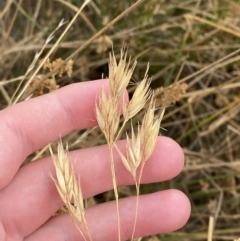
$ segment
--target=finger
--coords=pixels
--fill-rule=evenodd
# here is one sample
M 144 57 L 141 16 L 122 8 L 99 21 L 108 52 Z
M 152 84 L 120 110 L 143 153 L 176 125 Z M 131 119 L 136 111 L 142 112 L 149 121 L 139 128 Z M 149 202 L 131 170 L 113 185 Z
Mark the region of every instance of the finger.
M 96 125 L 94 110 L 96 97 L 100 91 L 102 87 L 107 88 L 107 82 L 103 80 L 95 81 L 73 84 L 46 95 L 26 101 L 10 107 L 0 112 L 0 118 L 1 122 L 0 129 L 0 189 L 6 186 L 13 177 L 26 157 L 33 152 L 66 134 L 74 130 L 85 128 Z
M 140 196 L 139 201 L 139 205 L 135 237 L 141 237 L 155 234 L 171 232 L 180 228 L 187 222 L 190 214 L 190 204 L 188 199 L 182 192 L 175 190 L 168 190 L 156 193 Z M 109 203 L 100 204 L 86 210 L 86 217 L 92 238 L 93 241 L 112 240 L 110 241 L 118 240 L 118 232 L 116 210 L 116 202 L 107 202 Z M 33 241 L 48 240 L 57 241 L 84 240 L 77 230 L 68 214 L 64 214 L 51 219 L 34 233 L 23 240 L 26 241 Z M 120 209 L 121 233 L 121 240 L 126 240 L 131 238 L 134 222 L 135 213 L 136 197 L 127 197 L 129 198 L 120 199 L 119 205 Z M 83 235 L 87 236 L 86 231 Z
M 4 207 L 5 212 L 2 215 L 2 220 L 7 220 L 11 223 L 15 223 L 22 236 L 28 235 L 49 219 L 55 211 L 57 211 L 63 204 L 48 173 L 55 173 L 52 161 L 50 157 L 37 161 L 22 167 L 11 184 L 0 193 L 0 207 Z M 77 160 L 73 162 L 76 175 L 80 175 L 81 179 L 81 184 L 84 198 L 90 197 L 108 190 L 112 189 L 112 179 L 110 167 L 109 151 L 107 146 L 100 146 L 76 151 L 70 153 L 71 160 Z M 161 136 L 158 140 L 157 145 L 151 157 L 146 164 L 143 174 L 142 183 L 150 183 L 162 181 L 173 178 L 182 170 L 184 159 L 182 150 L 176 142 L 169 138 Z M 114 158 L 116 166 L 117 180 L 119 185 L 126 185 L 133 184 L 133 179 L 127 171 L 120 160 L 116 152 Z M 121 141 L 119 146 L 123 149 L 125 142 Z

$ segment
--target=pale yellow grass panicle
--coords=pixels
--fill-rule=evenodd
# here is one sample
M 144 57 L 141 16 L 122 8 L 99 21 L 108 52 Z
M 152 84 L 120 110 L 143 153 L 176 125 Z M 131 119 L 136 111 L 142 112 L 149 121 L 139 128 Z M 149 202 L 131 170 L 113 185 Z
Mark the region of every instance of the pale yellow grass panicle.
M 56 179 L 50 174 L 54 182 L 60 196 L 68 210 L 73 220 L 81 234 L 83 235 L 81 231 L 77 225 L 76 220 L 84 226 L 84 228 L 88 230 L 87 222 L 85 218 L 84 211 L 84 205 L 82 191 L 80 185 L 80 180 L 77 180 L 74 174 L 73 166 L 71 165 L 68 153 L 68 146 L 65 151 L 61 141 L 59 141 L 58 146 L 58 152 L 57 156 L 54 155 L 50 146 L 51 157 L 52 157 L 56 172 Z
M 95 106 L 96 112 L 96 118 L 100 128 L 104 134 L 108 144 L 110 153 L 110 161 L 114 193 L 116 201 L 116 207 L 118 223 L 118 240 L 121 241 L 120 226 L 120 220 L 118 199 L 117 182 L 116 184 L 115 168 L 113 154 L 113 149 L 115 140 L 117 139 L 121 130 L 121 128 L 117 135 L 117 131 L 119 126 L 120 116 L 119 105 L 119 101 L 127 87 L 132 77 L 132 75 L 136 65 L 136 60 L 132 65 L 130 64 L 131 60 L 130 57 L 127 61 L 127 54 L 122 48 L 120 56 L 120 60 L 117 62 L 116 58 L 114 53 L 110 54 L 109 67 L 109 87 L 110 91 L 108 97 L 103 90 L 97 101 Z
M 162 118 L 163 118 L 165 108 L 163 109 L 160 115 L 155 115 L 156 110 L 155 105 L 154 93 L 151 93 L 151 99 L 146 113 L 144 116 L 141 127 L 138 124 L 137 133 L 135 135 L 133 126 L 131 126 L 131 140 L 127 134 L 126 149 L 126 156 L 120 151 L 116 145 L 115 146 L 126 169 L 130 172 L 134 179 L 137 193 L 136 208 L 135 218 L 134 222 L 134 226 L 131 239 L 133 241 L 134 236 L 136 227 L 138 210 L 138 206 L 140 190 L 140 184 L 143 171 L 146 162 L 152 154 L 156 144 L 160 128 Z M 137 170 L 140 165 L 139 177 L 137 179 Z M 139 94 L 142 99 L 144 95 Z M 143 87 L 141 90 L 143 91 Z
M 132 65 L 130 64 L 131 60 L 131 58 L 130 57 L 127 61 L 127 52 L 124 53 L 124 51 L 122 48 L 120 55 L 120 59 L 118 63 L 115 56 L 116 55 L 110 53 L 109 62 L 109 75 L 108 80 L 109 78 L 110 91 L 110 95 L 116 100 L 117 100 L 122 96 L 128 85 L 132 77 L 132 75 L 138 61 L 134 61 Z
M 133 126 L 131 126 L 131 140 L 127 134 L 126 149 L 126 157 L 124 156 L 117 146 L 116 147 L 117 150 L 126 169 L 130 172 L 136 182 L 136 171 L 140 164 L 142 159 L 141 142 L 140 136 L 139 125 L 138 126 L 138 131 L 136 136 L 134 132 Z
M 152 96 L 150 104 L 144 117 L 142 122 L 140 138 L 142 143 L 142 152 L 143 162 L 147 161 L 151 155 L 155 147 L 159 132 L 161 123 L 165 110 L 164 108 L 159 116 L 155 116 L 156 107 L 155 109 L 155 101 L 153 96 Z
M 102 91 L 96 103 L 96 118 L 100 128 L 104 134 L 109 146 L 110 156 L 110 161 L 116 205 L 118 220 L 118 240 L 121 241 L 120 228 L 120 220 L 118 200 L 118 195 L 114 163 L 113 148 L 115 146 L 126 169 L 130 172 L 134 179 L 137 191 L 137 197 L 140 195 L 139 194 L 140 181 L 145 163 L 152 153 L 156 144 L 157 138 L 159 132 L 161 120 L 164 113 L 164 110 L 160 116 L 155 116 L 155 102 L 153 93 L 150 89 L 150 85 L 151 79 L 149 79 L 147 74 L 149 67 L 148 65 L 144 78 L 137 86 L 129 103 L 122 102 L 122 108 L 124 120 L 119 131 L 118 130 L 120 120 L 119 101 L 127 87 L 132 77 L 136 64 L 135 60 L 132 65 L 130 63 L 131 59 L 127 59 L 127 53 L 121 50 L 119 63 L 117 61 L 114 53 L 110 54 L 109 67 L 109 86 L 110 92 L 108 97 L 102 89 Z M 131 119 L 142 109 L 143 109 L 148 99 L 151 99 L 150 104 L 144 117 L 141 127 L 138 125 L 137 133 L 135 135 L 133 126 L 131 126 L 131 140 L 127 134 L 126 147 L 126 156 L 120 151 L 115 143 L 120 135 L 127 121 Z M 133 239 L 136 225 L 138 202 L 138 197 L 137 199 L 136 206 L 136 213 L 132 238 Z M 138 168 L 141 164 L 141 169 L 139 174 L 139 178 L 136 177 Z
M 138 125 L 137 132 L 135 135 L 133 126 L 131 126 L 131 140 L 127 133 L 126 152 L 126 158 L 122 153 L 116 145 L 116 148 L 126 169 L 130 172 L 136 181 L 136 173 L 137 169 L 142 162 L 143 165 L 148 160 L 152 153 L 155 147 L 159 132 L 162 118 L 164 114 L 164 108 L 159 116 L 155 116 L 155 102 L 152 95 L 150 103 L 146 113 L 143 118 L 142 125 Z
M 113 142 L 115 134 L 117 130 L 119 125 L 120 115 L 118 108 L 118 107 L 114 102 L 110 95 L 108 98 L 102 89 L 101 94 L 98 99 L 95 106 L 96 113 L 96 117 L 98 124 L 100 128 L 104 134 L 106 139 L 109 144 Z
M 139 84 L 138 84 L 136 89 L 133 94 L 132 98 L 128 104 L 123 103 L 123 114 L 125 121 L 127 121 L 136 115 L 145 105 L 147 101 L 151 95 L 152 91 L 149 89 L 151 81 L 148 77 L 147 75 L 148 67 L 144 78 Z

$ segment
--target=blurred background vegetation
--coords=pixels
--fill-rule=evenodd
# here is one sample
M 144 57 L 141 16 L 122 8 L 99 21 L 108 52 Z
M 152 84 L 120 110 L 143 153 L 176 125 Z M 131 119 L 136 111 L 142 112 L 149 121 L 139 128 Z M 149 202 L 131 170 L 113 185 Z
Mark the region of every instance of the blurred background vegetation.
M 80 52 L 73 59 L 73 71 L 70 77 L 65 74 L 56 77 L 55 82 L 41 87 L 42 92 L 35 88 L 27 90 L 38 95 L 72 83 L 97 79 L 108 75 L 108 59 L 112 46 L 118 57 L 122 47 L 127 48 L 130 55 L 139 61 L 134 76 L 134 81 L 142 81 L 148 62 L 150 63 L 149 74 L 152 78 L 152 87 L 157 90 L 167 88 L 177 82 L 187 84 L 187 90 L 175 104 L 169 104 L 162 125 L 166 130 L 161 131 L 162 135 L 171 137 L 184 148 L 186 162 L 183 172 L 175 179 L 167 182 L 142 186 L 142 194 L 169 188 L 177 188 L 186 193 L 191 200 L 192 212 L 190 219 L 185 227 L 174 233 L 152 237 L 147 240 L 206 240 L 213 231 L 213 240 L 233 240 L 240 237 L 240 127 L 239 123 L 240 117 L 240 68 L 239 64 L 240 56 L 240 1 L 222 0 L 147 0 L 117 22 Z M 62 19 L 69 22 L 74 16 L 83 2 L 79 0 L 0 0 L 0 109 L 8 106 L 20 82 L 31 64 L 35 54 L 41 50 L 46 40 Z M 83 11 L 50 57 L 50 62 L 59 58 L 64 60 L 116 17 L 131 6 L 137 0 L 92 0 Z M 66 139 L 70 145 L 70 149 L 77 149 L 106 143 L 99 129 L 72 132 Z M 45 47 L 40 59 L 52 48 L 57 39 L 62 33 L 66 24 L 54 33 L 54 38 Z M 96 203 L 114 198 L 111 193 L 105 193 L 89 201 Z M 30 161 L 47 154 L 47 148 L 29 156 Z M 135 189 L 125 187 L 120 189 L 121 196 L 131 195 Z M 48 72 L 42 69 L 38 74 L 38 78 Z M 214 218 L 213 226 L 208 227 L 210 217 Z M 20 88 L 28 81 L 30 75 L 27 75 Z

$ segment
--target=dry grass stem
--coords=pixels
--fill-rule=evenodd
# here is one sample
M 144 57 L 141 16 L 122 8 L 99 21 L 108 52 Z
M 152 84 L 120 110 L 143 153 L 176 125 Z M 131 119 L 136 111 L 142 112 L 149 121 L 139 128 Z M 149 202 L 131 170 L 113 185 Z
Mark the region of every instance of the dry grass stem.
M 91 241 L 91 236 L 89 232 L 87 222 L 85 218 L 84 211 L 84 205 L 82 191 L 80 185 L 80 180 L 81 179 L 77 180 L 74 173 L 73 167 L 70 163 L 68 152 L 68 146 L 65 151 L 61 140 L 58 144 L 58 151 L 57 158 L 54 154 L 50 146 L 50 152 L 52 157 L 56 172 L 56 179 L 51 175 L 59 194 L 65 205 L 76 226 L 81 234 L 84 238 L 86 240 L 82 232 L 78 226 L 76 220 L 87 230 L 89 238 Z
M 111 168 L 115 198 L 116 198 L 116 204 L 118 219 L 118 229 L 119 233 L 118 237 L 121 241 L 120 228 L 120 218 L 118 204 L 118 196 L 115 172 L 113 153 L 113 147 L 115 146 L 119 154 L 126 169 L 130 172 L 134 179 L 137 191 L 136 215 L 132 237 L 133 238 L 135 231 L 137 216 L 140 181 L 144 165 L 152 153 L 155 147 L 160 127 L 161 120 L 164 113 L 164 110 L 159 117 L 155 117 L 155 102 L 153 92 L 149 89 L 150 85 L 150 80 L 147 74 L 150 65 L 148 65 L 144 78 L 138 85 L 133 94 L 133 97 L 127 105 L 123 103 L 123 113 L 124 121 L 115 139 L 114 138 L 119 124 L 120 116 L 118 109 L 118 103 L 130 81 L 137 62 L 135 60 L 132 66 L 130 64 L 130 59 L 127 59 L 127 53 L 121 50 L 120 60 L 117 63 L 114 53 L 110 54 L 109 67 L 109 83 L 110 93 L 108 97 L 106 95 L 103 90 L 96 104 L 96 117 L 100 128 L 104 134 L 108 144 L 110 152 Z M 135 116 L 145 105 L 149 98 L 151 98 L 150 104 L 143 120 L 141 128 L 138 125 L 138 133 L 135 135 L 132 125 L 131 130 L 131 141 L 127 134 L 126 154 L 126 158 L 121 152 L 114 143 L 117 140 L 127 121 Z M 140 175 L 138 181 L 136 176 L 137 170 L 140 165 L 141 165 Z
M 160 116 L 155 116 L 155 101 L 153 93 L 149 88 L 150 86 L 150 80 L 147 75 L 148 67 L 144 78 L 139 84 L 133 94 L 132 98 L 128 104 L 123 104 L 123 111 L 124 121 L 122 126 L 115 140 L 117 140 L 123 128 L 127 121 L 135 116 L 145 105 L 148 99 L 151 98 L 149 106 L 145 115 L 143 119 L 141 127 L 138 124 L 137 134 L 134 133 L 134 129 L 131 124 L 131 140 L 127 134 L 126 147 L 126 156 L 120 151 L 116 145 L 115 146 L 126 169 L 130 172 L 134 179 L 137 193 L 136 210 L 133 230 L 131 239 L 132 241 L 135 233 L 137 219 L 138 207 L 140 184 L 142 174 L 145 163 L 151 155 L 155 147 L 160 127 L 161 121 L 165 110 L 162 111 Z M 112 95 L 117 95 L 118 91 L 116 89 L 114 83 L 118 83 L 119 81 L 115 82 L 110 80 L 110 86 Z M 138 166 L 141 166 L 140 174 L 138 179 L 136 178 Z M 122 61 L 126 61 L 126 55 L 123 59 L 121 55 Z M 125 68 L 120 68 L 123 72 Z M 131 75 L 133 74 L 133 70 L 131 70 Z M 123 93 L 122 89 L 119 93 Z M 117 66 L 116 64 L 111 66 Z M 128 82 L 131 80 L 128 78 Z M 127 87 L 123 85 L 125 89 Z M 129 69 L 129 62 L 128 65 Z
M 42 62 L 36 69 L 29 80 L 27 82 L 20 92 L 18 96 L 16 98 L 14 102 L 14 104 L 18 102 L 31 82 L 35 77 L 45 62 L 50 56 L 56 48 L 68 31 L 72 25 L 75 21 L 78 16 L 86 5 L 88 4 L 90 0 L 86 0 L 79 9 L 78 11 L 73 18 L 56 42 L 46 55 Z M 56 30 L 52 33 L 46 42 L 48 41 L 49 43 L 53 37 L 53 33 L 60 27 L 65 23 L 62 20 Z M 67 63 L 68 61 L 73 58 L 71 58 L 66 61 Z M 59 68 L 62 66 L 58 66 L 55 68 Z M 42 51 L 44 49 L 43 47 Z
M 53 38 L 55 32 L 65 24 L 64 20 L 61 20 L 56 29 L 49 35 L 40 51 L 36 53 L 33 60 L 31 64 L 28 68 L 26 72 L 15 91 L 11 99 L 10 104 L 15 104 L 19 101 L 21 97 L 32 81 L 36 76 L 38 72 L 41 68 L 44 62 L 44 60 L 41 65 L 37 67 L 37 68 L 31 77 L 27 82 L 18 95 L 14 101 L 13 100 L 15 97 L 23 82 L 31 71 L 34 69 L 41 55 L 48 44 Z M 46 55 L 45 60 L 48 58 Z M 50 52 L 52 51 L 51 49 Z

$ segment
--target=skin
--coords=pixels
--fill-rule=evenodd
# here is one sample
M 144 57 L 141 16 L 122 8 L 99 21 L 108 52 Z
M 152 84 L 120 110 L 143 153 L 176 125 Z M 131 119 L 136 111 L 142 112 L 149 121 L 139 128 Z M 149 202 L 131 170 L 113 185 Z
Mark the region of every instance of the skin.
M 8 107 L 0 112 L 0 210 L 0 240 L 7 241 L 38 241 L 42 240 L 63 241 L 83 240 L 81 236 L 77 230 L 68 214 L 51 217 L 63 204 L 48 173 L 54 174 L 54 167 L 50 156 L 20 167 L 27 156 L 72 131 L 92 127 L 96 125 L 94 109 L 95 101 L 101 90 L 102 86 L 107 89 L 106 81 L 99 80 L 90 82 L 73 84 L 51 93 Z M 140 196 L 139 203 L 138 220 L 135 234 L 136 237 L 169 232 L 179 229 L 187 222 L 190 214 L 190 204 L 188 198 L 178 190 L 172 189 Z M 84 199 L 112 189 L 112 181 L 108 148 L 106 145 L 97 147 L 79 150 L 70 153 L 70 157 L 74 162 L 74 167 L 77 175 L 81 175 L 81 183 Z M 184 164 L 184 158 L 182 150 L 178 144 L 168 137 L 159 137 L 155 150 L 145 166 L 141 183 L 153 183 L 172 179 L 180 173 Z M 117 240 L 117 219 L 115 202 L 114 201 L 86 208 L 86 217 L 92 237 L 94 241 L 111 240 Z M 123 241 L 131 236 L 134 221 L 136 197 L 128 197 L 120 200 L 121 236 Z M 115 153 L 116 173 L 118 185 L 128 185 L 133 184 L 133 180 L 122 164 L 117 153 Z M 123 150 L 125 141 L 119 141 L 119 148 Z

